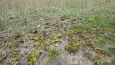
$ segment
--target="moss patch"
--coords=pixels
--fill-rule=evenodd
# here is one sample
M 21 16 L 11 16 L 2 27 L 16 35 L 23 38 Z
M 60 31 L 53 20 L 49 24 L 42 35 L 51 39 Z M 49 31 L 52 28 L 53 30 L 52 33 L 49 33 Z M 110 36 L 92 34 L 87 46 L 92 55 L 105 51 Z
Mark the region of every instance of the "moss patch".
M 38 50 L 35 50 L 31 52 L 28 56 L 28 60 L 29 64 L 28 62 L 29 65 L 34 65 L 37 60 L 37 59 L 41 54 L 42 53 Z
M 54 59 L 55 58 L 59 55 L 59 51 L 56 49 L 48 49 L 48 56 L 50 59 Z
M 72 41 L 71 42 L 71 43 L 65 46 L 65 50 L 66 50 L 71 53 L 75 53 L 79 48 L 80 44 L 78 40 L 74 40 Z

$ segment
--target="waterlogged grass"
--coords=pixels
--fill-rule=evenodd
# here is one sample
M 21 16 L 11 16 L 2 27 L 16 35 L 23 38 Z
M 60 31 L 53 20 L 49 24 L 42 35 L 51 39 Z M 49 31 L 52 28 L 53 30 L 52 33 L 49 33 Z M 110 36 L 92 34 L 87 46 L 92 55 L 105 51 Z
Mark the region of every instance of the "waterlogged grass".
M 73 25 L 73 22 L 70 24 L 65 34 L 63 34 L 63 32 L 61 30 L 57 31 L 57 29 L 55 30 L 52 29 L 56 29 L 52 26 L 50 30 L 44 32 L 48 33 L 48 36 L 46 33 L 44 37 L 44 33 L 40 31 L 39 31 L 35 33 L 30 33 L 31 35 L 34 34 L 34 36 L 32 38 L 33 41 L 35 41 L 33 49 L 34 48 L 36 48 L 37 49 L 41 47 L 45 48 L 45 52 L 49 53 L 48 54 L 49 59 L 53 59 L 60 55 L 59 50 L 55 49 L 51 49 L 50 47 L 51 45 L 60 43 L 63 38 L 67 37 L 69 42 L 69 44 L 64 47 L 65 50 L 70 53 L 76 53 L 80 48 L 84 47 L 93 49 L 95 53 L 107 55 L 107 57 L 111 58 L 111 56 L 115 54 L 114 39 L 115 35 L 113 34 L 114 28 L 113 30 L 114 24 L 114 18 L 108 19 L 103 18 L 100 16 L 95 16 L 91 18 L 89 17 L 88 17 L 82 20 L 84 21 L 80 23 L 81 24 L 75 23 Z M 17 54 L 20 54 L 20 50 L 18 48 L 19 44 L 18 40 L 20 40 L 20 38 L 24 38 L 23 37 L 24 36 L 19 34 L 18 36 L 15 35 L 16 38 L 13 39 L 15 39 L 14 43 L 12 40 L 13 43 L 6 43 L 8 44 L 4 47 L 7 47 L 11 49 L 12 49 L 12 53 L 11 54 L 12 58 L 15 58 L 20 55 Z M 28 56 L 28 64 L 30 65 L 35 64 L 35 63 L 39 57 L 40 57 L 41 53 L 39 50 L 36 50 L 32 51 Z M 96 59 L 98 60 L 94 60 L 94 64 L 97 65 L 104 65 L 109 64 L 112 65 L 113 63 L 111 64 L 111 62 L 109 63 L 104 61 L 100 58 Z M 89 53 L 88 53 L 87 52 L 86 57 L 90 59 L 90 56 L 87 56 L 91 54 Z M 12 63 L 12 64 L 16 63 L 17 61 L 16 60 L 12 60 L 15 63 Z M 86 43 L 81 43 L 81 41 L 84 42 Z M 94 43 L 90 42 L 93 41 Z M 18 44 L 13 44 L 16 43 Z M 84 45 L 86 46 L 81 46 Z M 109 60 L 111 61 L 112 61 L 113 60 Z M 21 35 L 22 37 L 20 37 Z M 22 42 L 21 44 L 23 44 Z M 100 57 L 99 55 L 98 57 Z
M 114 65 L 114 59 L 111 58 L 112 55 L 115 55 L 115 33 L 115 8 L 113 5 L 107 5 L 102 7 L 98 6 L 93 6 L 95 5 L 89 6 L 85 6 L 81 8 L 75 4 L 76 2 L 70 6 L 67 6 L 67 4 L 62 7 L 61 6 L 63 5 L 57 6 L 50 6 L 43 8 L 39 8 L 25 9 L 17 8 L 17 10 L 9 10 L 9 12 L 2 14 L 1 13 L 0 24 L 0 31 L 7 35 L 2 35 L 7 37 L 5 38 L 7 39 L 8 37 L 8 40 L 4 42 L 5 43 L 1 46 L 4 50 L 4 48 L 8 48 L 11 49 L 11 53 L 9 54 L 11 58 L 12 61 L 9 62 L 9 64 L 13 65 L 19 63 L 20 53 L 21 52 L 19 48 L 22 47 L 24 47 L 34 49 L 31 53 L 27 52 L 24 57 L 27 56 L 28 64 L 30 65 L 34 65 L 42 53 L 40 52 L 39 48 L 43 47 L 45 50 L 43 51 L 48 53 L 48 58 L 53 59 L 60 55 L 60 50 L 49 48 L 53 45 L 56 44 L 60 44 L 63 39 L 67 37 L 69 43 L 63 49 L 70 53 L 75 53 L 81 49 L 82 48 L 89 48 L 93 50 L 99 56 L 95 57 L 99 59 L 93 59 L 95 65 Z M 5 51 L 0 50 L 0 63 L 4 63 L 1 61 L 4 61 L 6 59 L 3 58 Z M 108 60 L 106 59 L 99 58 L 102 56 L 100 55 L 107 55 L 102 58 L 109 58 L 110 63 L 106 62 Z M 90 59 L 90 56 L 93 56 L 89 53 L 86 53 L 86 57 Z M 31 37 L 27 37 L 29 36 L 25 34 L 28 33 L 31 35 L 34 35 Z M 59 22 L 62 21 L 66 22 L 66 24 L 64 23 Z M 37 32 L 32 32 L 33 30 L 37 30 Z

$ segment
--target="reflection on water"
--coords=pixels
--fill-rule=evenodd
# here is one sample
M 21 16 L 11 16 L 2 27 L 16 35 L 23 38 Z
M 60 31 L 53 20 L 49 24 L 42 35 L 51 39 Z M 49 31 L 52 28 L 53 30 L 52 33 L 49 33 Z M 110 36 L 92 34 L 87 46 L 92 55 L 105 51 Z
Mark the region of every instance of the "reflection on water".
M 20 61 L 21 65 L 28 65 L 28 63 L 27 58 L 23 57 Z

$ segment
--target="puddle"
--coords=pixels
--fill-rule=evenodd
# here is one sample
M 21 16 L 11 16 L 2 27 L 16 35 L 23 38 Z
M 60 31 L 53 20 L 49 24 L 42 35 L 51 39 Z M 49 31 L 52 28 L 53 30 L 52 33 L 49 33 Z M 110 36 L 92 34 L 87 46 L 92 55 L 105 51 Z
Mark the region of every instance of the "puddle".
M 31 49 L 31 48 L 20 48 L 20 52 L 23 53 L 27 53 L 32 50 Z
M 20 61 L 21 65 L 28 65 L 28 63 L 27 58 L 23 57 Z
M 112 55 L 112 58 L 115 59 L 115 55 Z
M 60 46 L 61 49 L 65 49 L 63 48 L 68 44 L 68 40 L 67 39 L 63 39 L 59 46 Z
M 58 60 L 49 60 L 48 57 L 48 53 L 43 50 L 45 49 L 41 48 L 39 49 L 42 53 L 43 54 L 39 57 L 37 63 L 36 61 L 36 65 L 58 65 L 56 64 L 61 65 L 68 65 L 66 64 L 65 63 L 64 61 L 61 57 L 60 55 L 60 58 L 56 59 Z M 53 48 L 57 49 L 60 49 L 61 51 L 68 42 L 68 41 L 69 40 L 65 39 L 63 40 L 62 40 L 60 44 L 55 44 L 50 46 L 52 47 L 49 48 L 55 49 Z M 53 63 L 53 61 L 54 61 L 54 62 Z
M 83 53 L 80 49 L 77 53 L 76 51 L 76 54 L 71 54 L 68 52 L 64 50 L 64 47 L 68 44 L 68 40 L 67 39 L 63 39 L 65 40 L 61 40 L 63 41 L 59 44 L 55 44 L 50 47 L 53 48 L 60 49 L 60 53 L 59 57 L 55 58 L 57 59 L 49 60 L 44 60 L 47 62 L 44 64 L 36 64 L 39 65 L 93 65 L 93 61 L 92 63 L 90 60 L 83 56 Z M 43 61 L 41 62 L 45 61 L 42 59 L 47 58 L 46 55 L 42 54 L 40 58 L 39 57 L 39 61 Z

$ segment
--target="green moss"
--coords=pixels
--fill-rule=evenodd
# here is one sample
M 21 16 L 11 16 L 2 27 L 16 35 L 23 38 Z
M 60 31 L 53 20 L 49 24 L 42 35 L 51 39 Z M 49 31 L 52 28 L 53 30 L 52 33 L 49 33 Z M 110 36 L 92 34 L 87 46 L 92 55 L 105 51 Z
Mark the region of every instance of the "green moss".
M 37 59 L 41 54 L 42 53 L 38 50 L 35 50 L 28 55 L 28 60 L 29 64 L 28 62 L 29 65 L 34 65 L 36 63 L 34 62 L 38 60 Z
M 74 40 L 72 41 L 71 42 L 71 43 L 65 46 L 65 50 L 66 50 L 71 53 L 75 53 L 79 48 L 80 44 L 78 40 Z
M 61 41 L 63 35 L 61 34 L 63 33 L 58 33 L 56 34 L 55 34 L 53 39 L 52 42 L 55 43 Z
M 49 39 L 45 40 L 44 41 L 44 42 L 46 46 L 50 46 L 52 43 L 53 45 L 52 40 L 47 40 Z
M 59 51 L 56 49 L 48 49 L 48 55 L 50 59 L 56 58 L 59 54 Z
M 41 33 L 39 33 L 35 35 L 33 39 L 38 42 L 40 42 L 42 39 L 41 35 L 39 34 Z
M 35 39 L 35 43 L 36 42 L 34 46 L 37 48 L 40 46 L 41 46 L 41 42 L 43 41 L 42 37 L 40 33 L 39 33 L 35 34 L 35 36 L 33 38 L 34 41 Z

